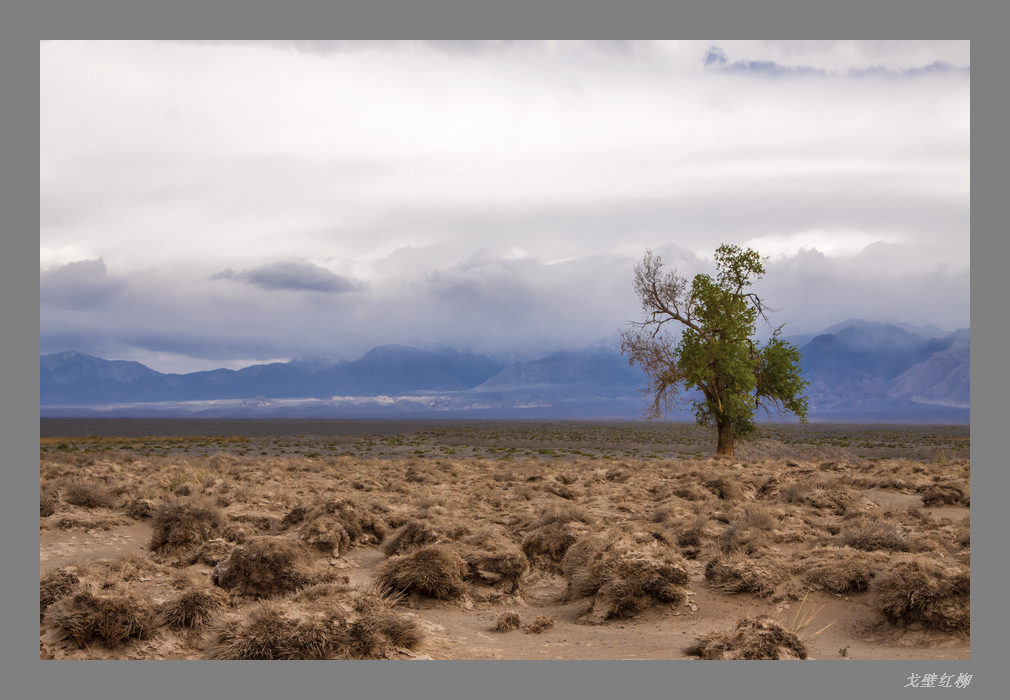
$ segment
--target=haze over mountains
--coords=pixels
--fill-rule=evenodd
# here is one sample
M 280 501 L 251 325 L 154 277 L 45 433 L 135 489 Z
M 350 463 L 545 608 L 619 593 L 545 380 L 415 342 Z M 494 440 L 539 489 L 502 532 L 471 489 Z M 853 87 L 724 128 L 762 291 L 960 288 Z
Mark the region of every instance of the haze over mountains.
M 602 342 L 582 350 L 558 352 L 530 361 L 503 363 L 485 356 L 446 349 L 423 349 L 398 345 L 379 346 L 354 361 L 335 362 L 320 358 L 297 358 L 289 362 L 184 374 L 163 374 L 136 362 L 102 359 L 72 351 L 40 356 L 40 413 L 45 416 L 282 417 L 350 417 L 640 418 L 647 401 L 637 392 L 644 384 L 644 375 L 621 356 L 613 343 Z M 785 338 L 801 349 L 812 421 L 924 423 L 969 423 L 970 414 L 970 329 L 946 333 L 936 328 L 850 320 L 815 334 Z M 692 420 L 686 409 L 670 419 Z

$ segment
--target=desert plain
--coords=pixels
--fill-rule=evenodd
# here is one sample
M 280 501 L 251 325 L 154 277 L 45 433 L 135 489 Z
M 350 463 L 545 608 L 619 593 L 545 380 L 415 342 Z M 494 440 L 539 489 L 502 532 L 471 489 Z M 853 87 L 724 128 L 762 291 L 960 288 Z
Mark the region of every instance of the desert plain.
M 737 442 L 734 458 L 715 457 L 713 431 L 690 423 L 617 422 L 42 419 L 40 426 L 40 659 L 835 659 L 967 659 L 970 655 L 970 430 L 968 426 L 820 424 L 767 424 L 750 442 Z

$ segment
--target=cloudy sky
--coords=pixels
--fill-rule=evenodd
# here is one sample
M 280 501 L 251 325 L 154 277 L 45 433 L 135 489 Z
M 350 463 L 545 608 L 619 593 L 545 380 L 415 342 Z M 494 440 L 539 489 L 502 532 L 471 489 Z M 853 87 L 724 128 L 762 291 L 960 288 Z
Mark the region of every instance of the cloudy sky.
M 712 254 L 722 242 L 752 247 L 771 259 L 758 289 L 788 333 L 814 332 L 849 318 L 931 324 L 950 331 L 970 324 L 970 42 L 738 42 L 709 40 L 693 42 L 500 42 L 40 43 L 40 346 L 42 354 L 72 349 L 108 358 L 137 360 L 161 371 L 184 372 L 319 354 L 350 359 L 384 343 L 446 345 L 507 358 L 536 357 L 550 350 L 581 347 L 612 335 L 641 312 L 631 286 L 634 266 L 650 248 L 686 276 L 713 271 Z

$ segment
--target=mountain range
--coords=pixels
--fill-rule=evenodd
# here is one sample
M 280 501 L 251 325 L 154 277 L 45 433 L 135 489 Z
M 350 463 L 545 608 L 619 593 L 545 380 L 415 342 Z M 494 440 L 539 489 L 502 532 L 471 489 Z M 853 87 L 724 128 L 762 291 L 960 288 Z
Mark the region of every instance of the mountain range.
M 40 356 L 40 412 L 42 416 L 367 417 L 427 416 L 509 418 L 640 418 L 647 400 L 637 391 L 645 384 L 644 374 L 618 353 L 613 342 L 602 342 L 582 350 L 557 352 L 535 360 L 506 363 L 468 352 L 394 345 L 378 346 L 354 361 L 337 362 L 320 358 L 297 358 L 289 362 L 180 374 L 163 374 L 136 362 L 103 359 L 72 351 Z M 936 328 L 850 320 L 814 334 L 784 338 L 801 349 L 803 376 L 808 382 L 811 421 L 930 423 L 968 423 L 970 416 L 970 329 L 945 333 Z M 686 408 L 670 418 L 685 420 L 693 418 Z

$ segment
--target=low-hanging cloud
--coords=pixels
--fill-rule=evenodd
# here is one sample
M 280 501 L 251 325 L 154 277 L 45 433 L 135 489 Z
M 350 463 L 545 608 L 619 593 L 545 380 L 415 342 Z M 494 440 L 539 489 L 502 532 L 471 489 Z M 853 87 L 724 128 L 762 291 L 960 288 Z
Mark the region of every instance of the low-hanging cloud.
M 104 260 L 100 259 L 73 262 L 60 266 L 54 266 L 40 272 L 40 301 L 44 304 L 80 309 L 92 307 L 107 303 L 127 286 L 126 280 L 109 275 Z
M 229 269 L 212 275 L 212 279 L 230 279 L 249 284 L 265 290 L 278 290 L 311 291 L 329 293 L 342 293 L 360 290 L 361 285 L 317 265 L 305 262 L 289 261 L 280 261 L 237 273 Z

